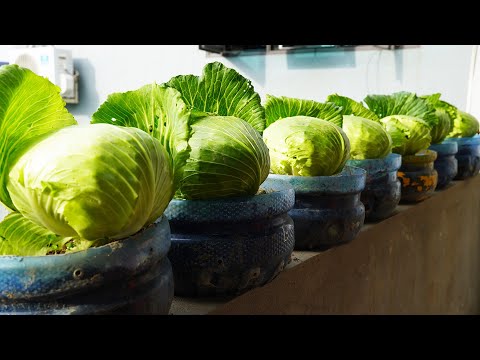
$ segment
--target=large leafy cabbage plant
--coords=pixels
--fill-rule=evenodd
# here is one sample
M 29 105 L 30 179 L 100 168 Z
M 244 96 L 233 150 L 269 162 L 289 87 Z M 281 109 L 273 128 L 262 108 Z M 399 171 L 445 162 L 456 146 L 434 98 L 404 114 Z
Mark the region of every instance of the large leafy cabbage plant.
M 345 133 L 342 129 L 342 119 L 341 108 L 332 103 L 320 103 L 316 101 L 285 97 L 278 97 L 267 95 L 267 99 L 265 104 L 266 118 L 268 126 L 262 135 L 270 151 L 272 173 L 276 174 L 302 176 L 329 176 L 341 172 L 350 155 L 350 143 Z
M 262 139 L 261 133 L 265 128 L 265 111 L 261 104 L 259 95 L 255 92 L 251 82 L 236 71 L 218 62 L 213 62 L 206 65 L 201 76 L 189 75 L 180 75 L 161 85 L 155 84 L 147 85 L 137 90 L 109 95 L 107 99 L 93 115 L 91 123 L 105 123 L 142 129 L 161 141 L 169 151 L 176 153 L 173 163 L 176 193 L 175 198 L 188 200 L 209 199 L 255 195 L 268 175 L 270 164 L 269 151 Z M 173 134 L 172 136 L 164 137 L 163 133 Z M 165 137 L 169 142 L 164 142 Z
M 390 135 L 384 128 L 380 119 L 376 114 L 357 102 L 350 98 L 336 94 L 332 94 L 327 97 L 327 101 L 335 104 L 342 108 L 341 112 L 343 116 L 343 125 L 342 127 L 350 141 L 350 158 L 355 160 L 374 159 L 384 158 L 392 152 L 392 139 Z
M 0 255 L 41 255 L 79 250 L 129 236 L 154 222 L 164 211 L 174 193 L 173 163 L 177 161 L 175 153 L 161 144 L 169 142 L 173 135 L 165 132 L 161 142 L 140 129 L 101 124 L 80 126 L 66 109 L 58 87 L 27 69 L 14 65 L 0 67 L 0 200 L 11 212 L 0 224 Z M 165 102 L 165 110 L 176 114 L 175 102 Z

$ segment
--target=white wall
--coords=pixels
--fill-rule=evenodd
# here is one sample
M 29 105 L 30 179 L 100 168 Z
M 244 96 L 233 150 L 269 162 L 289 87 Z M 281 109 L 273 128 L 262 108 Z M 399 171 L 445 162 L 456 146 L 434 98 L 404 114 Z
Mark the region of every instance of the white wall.
M 470 77 L 469 88 L 469 92 L 467 100 L 467 106 L 466 111 L 472 114 L 478 119 L 480 119 L 480 63 L 480 52 L 479 45 L 475 45 L 472 52 L 472 56 Z
M 412 91 L 421 94 L 441 92 L 444 98 L 462 108 L 466 105 L 469 70 L 472 46 L 424 46 L 393 51 L 387 50 L 377 50 L 337 51 L 283 55 L 272 55 L 256 59 L 240 58 L 218 58 L 225 64 L 234 65 L 253 79 L 257 80 L 258 90 L 261 94 L 266 93 L 319 100 L 324 101 L 327 95 L 336 92 L 360 100 L 370 93 L 389 93 L 402 90 Z M 261 67 L 264 69 L 263 73 L 257 69 Z
M 244 56 L 227 58 L 218 56 L 208 56 L 195 45 L 56 45 L 60 48 L 72 49 L 76 67 L 80 74 L 80 104 L 67 106 L 80 122 L 88 122 L 89 118 L 110 93 L 135 89 L 145 84 L 155 81 L 159 83 L 169 80 L 172 76 L 180 74 L 200 74 L 202 68 L 205 63 L 217 60 L 237 69 L 251 80 L 257 90 L 263 98 L 266 93 L 319 100 L 323 101 L 327 95 L 336 92 L 361 101 L 368 93 L 388 93 L 401 90 L 413 91 L 421 94 L 441 92 L 444 99 L 463 109 L 466 107 L 472 45 L 423 45 L 417 48 L 398 50 L 317 51 L 316 53 L 284 54 L 274 54 L 266 56 Z M 0 61 L 6 59 L 8 46 L 0 44 Z
M 0 205 L 0 220 L 1 222 L 4 218 L 9 212 L 2 204 L 1 202 Z

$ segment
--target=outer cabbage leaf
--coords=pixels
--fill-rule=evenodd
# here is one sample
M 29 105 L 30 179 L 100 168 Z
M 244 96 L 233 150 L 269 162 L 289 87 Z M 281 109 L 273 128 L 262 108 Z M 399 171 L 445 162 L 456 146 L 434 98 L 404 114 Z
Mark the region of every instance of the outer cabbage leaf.
M 186 75 L 181 75 L 174 77 L 165 84 L 176 89 L 182 94 L 183 99 L 192 109 L 213 115 L 231 116 L 243 119 L 255 129 L 261 133 L 266 127 L 265 120 L 265 111 L 261 104 L 261 100 L 259 94 L 255 92 L 254 88 L 250 81 L 235 70 L 227 67 L 219 62 L 213 62 L 208 64 L 204 67 L 202 76 Z
M 65 103 L 60 94 L 60 89 L 45 78 L 39 76 L 27 69 L 12 64 L 0 67 L 0 201 L 11 209 L 15 209 L 7 189 L 8 175 L 12 167 L 20 157 L 34 145 L 49 135 L 64 127 L 76 124 L 75 118 L 65 109 Z
M 174 170 L 174 182 L 176 187 L 183 175 L 183 168 L 189 155 L 190 149 L 188 143 L 191 133 L 190 123 L 191 111 L 183 101 L 179 92 L 172 88 L 153 84 L 144 86 L 137 90 L 120 93 L 112 93 L 92 116 L 92 123 L 104 123 L 121 126 L 138 128 L 150 134 L 161 142 L 170 156 L 172 166 Z
M 413 117 L 419 118 L 428 124 L 431 129 L 434 126 L 438 123 L 438 119 L 435 113 L 435 108 L 428 103 L 425 99 L 418 97 L 415 93 L 405 92 L 399 92 L 389 95 L 368 95 L 364 100 L 368 107 L 381 118 L 382 118 L 392 115 L 407 115 Z
M 387 132 L 391 135 L 393 144 L 392 151 L 402 155 L 415 155 L 418 151 L 426 149 L 431 145 L 431 136 L 430 131 L 431 129 L 427 123 L 419 118 L 403 115 L 393 115 L 381 119 L 381 121 L 384 125 Z
M 445 101 L 441 100 L 438 100 L 437 104 L 436 102 L 436 108 L 441 108 L 445 110 L 447 112 L 451 119 L 451 129 L 453 126 L 454 119 L 455 119 L 460 116 L 458 112 L 459 111 L 458 108 Z
M 333 122 L 333 123 L 342 128 L 342 109 L 334 104 L 332 103 L 322 103 L 311 100 L 307 100 L 287 97 L 276 97 L 267 94 L 266 98 L 265 109 L 267 127 L 277 120 L 289 117 L 298 116 L 305 116 L 314 117 Z
M 33 256 L 39 256 L 61 252 L 70 252 L 82 250 L 91 246 L 91 242 L 72 238 L 59 236 L 43 227 L 32 222 L 17 212 L 12 212 L 0 224 L 0 255 Z
M 342 108 L 342 115 L 352 115 L 379 122 L 380 118 L 372 111 L 363 106 L 363 103 L 357 102 L 350 98 L 336 94 L 332 94 L 327 97 L 327 101 L 333 103 Z
M 441 94 L 439 93 L 429 95 L 421 96 L 421 98 L 426 100 L 430 105 L 436 108 L 441 106 L 440 103 Z

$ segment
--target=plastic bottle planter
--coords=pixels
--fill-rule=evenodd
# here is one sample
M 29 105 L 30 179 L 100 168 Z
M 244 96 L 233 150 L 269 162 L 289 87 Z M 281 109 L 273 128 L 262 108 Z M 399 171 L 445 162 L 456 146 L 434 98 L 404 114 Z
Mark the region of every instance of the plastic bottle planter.
M 212 200 L 172 200 L 164 214 L 169 218 L 172 231 L 172 244 L 168 257 L 172 263 L 176 295 L 193 296 L 227 296 L 239 294 L 249 289 L 263 285 L 273 279 L 289 263 L 294 246 L 294 236 L 293 221 L 287 213 L 294 205 L 295 195 L 292 186 L 277 180 L 267 180 L 260 187 L 261 193 L 254 196 Z
M 456 155 L 456 159 L 458 160 L 458 171 L 457 176 L 453 179 L 457 180 L 461 180 L 477 175 L 480 169 L 480 138 L 477 134 L 473 137 L 467 138 L 449 138 L 444 141 L 447 142 L 454 142 L 458 144 L 458 151 Z
M 382 159 L 350 160 L 346 163 L 352 166 L 363 168 L 366 172 L 366 183 L 365 188 L 362 192 L 360 198 L 365 207 L 365 221 L 374 221 L 384 219 L 390 216 L 394 211 L 400 201 L 401 193 L 401 186 L 400 182 L 397 178 L 397 171 L 401 165 L 401 155 L 393 153 Z
M 345 166 L 342 172 L 333 176 L 320 176 L 308 177 L 270 174 L 268 178 L 281 179 L 291 184 L 295 190 L 295 207 L 288 212 L 294 221 L 295 229 L 295 249 L 302 250 L 310 250 L 314 249 L 323 250 L 336 245 L 349 242 L 354 239 L 364 224 L 365 214 L 364 206 L 360 200 L 360 192 L 364 189 L 366 180 L 366 171 L 358 167 Z
M 438 174 L 434 167 L 434 162 L 437 157 L 437 153 L 432 150 L 423 150 L 414 155 L 402 156 L 402 164 L 398 172 L 398 176 L 402 184 L 401 202 L 417 202 L 425 200 L 433 194 L 437 186 Z
M 456 176 L 458 171 L 458 162 L 455 156 L 456 156 L 458 149 L 457 142 L 443 142 L 439 144 L 430 145 L 429 149 L 437 152 L 437 158 L 434 162 L 434 167 L 438 174 L 438 180 L 436 190 L 442 189 L 446 187 Z
M 0 256 L 0 314 L 27 314 L 32 315 L 51 314 L 55 315 L 74 314 L 168 314 L 173 298 L 173 275 L 171 265 L 166 255 L 170 245 L 170 231 L 167 218 L 162 217 L 155 224 L 128 238 L 110 243 L 106 245 L 69 254 L 40 256 Z

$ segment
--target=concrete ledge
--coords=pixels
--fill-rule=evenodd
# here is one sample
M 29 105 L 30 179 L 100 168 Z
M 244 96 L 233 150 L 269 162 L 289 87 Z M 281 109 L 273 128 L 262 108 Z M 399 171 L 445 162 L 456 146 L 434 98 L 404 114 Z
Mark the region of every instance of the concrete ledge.
M 232 300 L 175 298 L 171 310 L 172 314 L 420 314 L 480 314 L 480 176 L 468 180 L 455 182 L 448 188 L 419 204 L 399 206 L 396 214 L 380 223 L 365 225 L 359 235 L 351 243 L 323 252 L 295 252 L 290 266 L 270 283 L 260 288 L 254 289 Z

